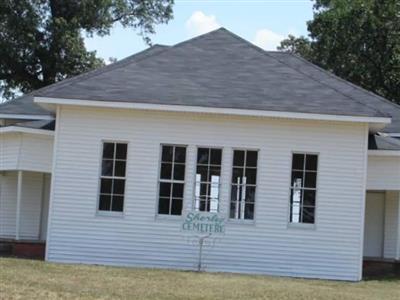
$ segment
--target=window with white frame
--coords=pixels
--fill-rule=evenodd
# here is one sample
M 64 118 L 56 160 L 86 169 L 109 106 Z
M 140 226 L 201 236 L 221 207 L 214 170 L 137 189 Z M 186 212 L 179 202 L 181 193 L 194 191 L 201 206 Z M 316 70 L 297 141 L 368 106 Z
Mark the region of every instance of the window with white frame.
M 302 223 L 315 224 L 316 193 L 317 175 L 318 159 L 318 155 L 314 154 L 298 153 L 294 153 L 292 157 L 291 195 L 290 198 L 290 223 Z
M 100 179 L 100 189 L 98 211 L 108 211 L 121 212 L 123 211 L 124 201 L 126 168 L 127 156 L 127 143 L 108 142 L 104 142 L 103 145 L 101 174 Z
M 161 161 L 159 185 L 159 193 L 158 214 L 169 215 L 181 215 L 182 213 L 184 189 L 185 165 L 186 159 L 186 146 L 162 145 L 161 154 Z
M 254 219 L 255 199 L 256 187 L 257 167 L 258 151 L 242 150 L 234 150 L 233 157 L 231 192 L 230 215 L 230 219 Z
M 196 211 L 215 212 L 219 212 L 219 192 L 221 172 L 222 153 L 222 149 L 212 148 L 198 148 L 197 159 L 197 163 L 195 183 L 195 200 L 194 207 Z

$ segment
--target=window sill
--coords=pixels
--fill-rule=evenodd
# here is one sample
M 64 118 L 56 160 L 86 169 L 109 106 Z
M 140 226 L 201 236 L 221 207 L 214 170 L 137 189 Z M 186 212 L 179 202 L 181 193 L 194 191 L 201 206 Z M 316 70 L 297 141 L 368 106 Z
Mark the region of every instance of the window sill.
M 237 225 L 254 226 L 255 224 L 255 220 L 253 219 L 254 220 L 249 220 L 233 219 L 228 219 L 227 222 L 228 224 Z
M 316 226 L 315 224 L 301 223 L 288 223 L 287 228 L 290 229 L 308 230 L 316 230 Z
M 96 213 L 96 217 L 102 217 L 119 218 L 123 218 L 124 216 L 124 212 L 107 211 L 97 211 Z
M 182 215 L 171 215 L 161 214 L 157 214 L 155 217 L 156 220 L 159 221 L 166 221 L 173 222 L 182 221 Z

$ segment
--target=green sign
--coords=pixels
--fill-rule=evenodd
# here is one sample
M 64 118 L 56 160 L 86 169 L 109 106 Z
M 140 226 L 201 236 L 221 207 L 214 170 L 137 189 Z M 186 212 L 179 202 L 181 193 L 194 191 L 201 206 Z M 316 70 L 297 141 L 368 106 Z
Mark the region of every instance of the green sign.
M 185 215 L 185 217 L 181 227 L 182 232 L 195 235 L 223 235 L 225 232 L 225 219 L 220 215 L 216 213 L 202 212 L 190 212 Z

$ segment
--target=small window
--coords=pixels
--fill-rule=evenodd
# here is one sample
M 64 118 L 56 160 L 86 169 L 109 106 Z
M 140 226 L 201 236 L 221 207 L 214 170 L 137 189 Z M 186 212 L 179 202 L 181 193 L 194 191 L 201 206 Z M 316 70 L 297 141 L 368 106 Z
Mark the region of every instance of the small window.
M 318 156 L 314 154 L 297 154 L 293 154 L 292 161 L 291 191 L 290 202 L 290 223 L 302 223 L 315 224 L 316 191 Z
M 186 159 L 186 147 L 182 146 L 166 145 L 162 145 L 161 154 L 161 161 L 159 185 L 159 196 L 158 213 L 168 215 L 181 215 L 182 213 L 184 189 L 185 165 Z
M 208 148 L 198 148 L 195 190 L 195 210 L 199 211 L 214 212 L 219 212 L 219 192 L 221 172 L 222 149 Z
M 100 180 L 99 211 L 109 211 L 122 212 L 124 204 L 125 182 L 127 154 L 127 143 L 118 143 L 106 142 L 103 143 L 102 166 Z
M 258 151 L 240 150 L 234 150 L 233 160 L 231 189 L 230 216 L 231 219 L 254 219 L 255 198 L 256 188 L 257 166 Z

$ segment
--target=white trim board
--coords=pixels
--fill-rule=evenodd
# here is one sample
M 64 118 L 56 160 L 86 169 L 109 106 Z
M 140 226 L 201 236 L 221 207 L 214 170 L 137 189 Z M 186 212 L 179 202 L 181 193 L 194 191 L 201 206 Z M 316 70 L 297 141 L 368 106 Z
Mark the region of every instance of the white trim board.
M 388 157 L 392 156 L 396 156 L 400 157 L 400 151 L 392 150 L 368 150 L 368 156 L 384 156 Z
M 322 114 L 306 113 L 288 112 L 274 111 L 254 110 L 227 108 L 221 108 L 194 106 L 178 105 L 165 105 L 159 104 L 137 103 L 127 102 L 105 101 L 86 100 L 74 99 L 66 99 L 42 97 L 34 97 L 34 102 L 41 104 L 48 109 L 48 104 L 53 105 L 72 105 L 92 107 L 114 108 L 125 109 L 149 110 L 158 111 L 203 113 L 229 115 L 244 116 L 267 117 L 313 120 L 351 122 L 366 123 L 381 124 L 383 125 L 391 123 L 391 118 L 381 117 L 372 117 L 354 116 L 336 115 Z
M 52 136 L 54 135 L 54 131 L 48 130 L 31 128 L 15 126 L 8 126 L 6 127 L 1 127 L 0 130 L 0 134 L 9 133 L 22 133 L 35 134 Z
M 37 115 L 19 114 L 6 114 L 2 113 L 4 114 L 0 114 L 0 119 L 10 119 L 15 120 L 13 119 L 30 120 L 54 120 L 54 118 L 53 116 L 45 115 Z

